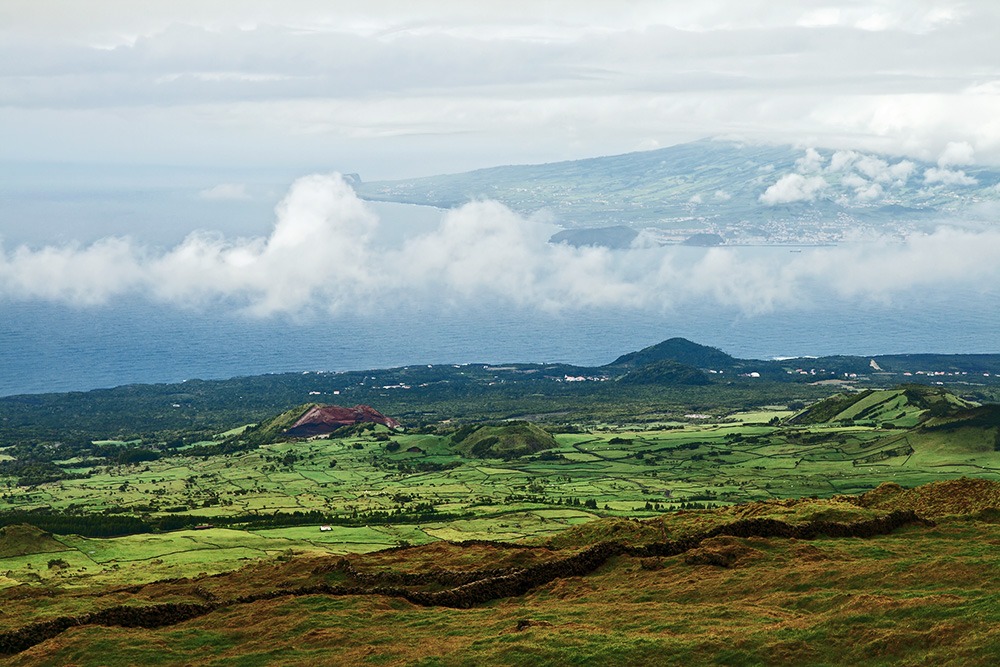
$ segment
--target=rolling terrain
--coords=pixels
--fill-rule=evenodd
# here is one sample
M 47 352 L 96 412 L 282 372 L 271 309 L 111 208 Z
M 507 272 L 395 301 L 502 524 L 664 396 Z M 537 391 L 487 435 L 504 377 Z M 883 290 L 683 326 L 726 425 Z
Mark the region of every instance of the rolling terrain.
M 9 399 L 0 458 L 0 649 L 10 664 L 343 664 L 662 664 L 664 657 L 693 664 L 745 663 L 823 664 L 990 664 L 995 658 L 996 598 L 980 584 L 994 577 L 1000 490 L 1000 413 L 992 402 L 995 357 L 843 358 L 771 361 L 745 360 L 681 339 L 671 339 L 594 368 L 525 364 L 412 367 L 345 374 L 307 374 Z M 167 402 L 139 433 L 118 430 L 118 421 Z M 109 410 L 116 396 L 132 397 L 114 417 Z M 32 424 L 30 406 L 50 410 Z M 200 419 L 185 429 L 178 414 Z
M 204 575 L 136 584 L 124 579 L 102 585 L 30 592 L 18 586 L 1 591 L 7 630 L 0 633 L 0 648 L 12 665 L 59 664 L 293 664 L 658 664 L 674 660 L 697 664 L 993 664 L 997 659 L 997 594 L 981 583 L 995 577 L 996 507 L 1000 492 L 995 482 L 963 479 L 904 490 L 889 484 L 861 496 L 758 502 L 709 511 L 675 513 L 644 521 L 598 520 L 538 543 L 440 542 L 343 557 L 291 553 L 218 576 Z

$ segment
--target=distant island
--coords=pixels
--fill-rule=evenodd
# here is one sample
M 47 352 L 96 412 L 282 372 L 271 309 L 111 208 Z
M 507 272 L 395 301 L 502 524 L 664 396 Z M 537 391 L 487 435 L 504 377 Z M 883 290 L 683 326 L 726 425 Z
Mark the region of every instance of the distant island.
M 937 164 L 877 154 L 819 148 L 806 151 L 788 146 L 762 145 L 707 139 L 654 150 L 546 164 L 501 166 L 467 172 L 394 181 L 361 182 L 354 174 L 352 185 L 363 199 L 451 208 L 478 199 L 493 199 L 526 216 L 543 211 L 564 229 L 552 240 L 577 245 L 601 245 L 613 248 L 627 247 L 639 232 L 662 243 L 701 245 L 716 237 L 736 245 L 827 245 L 839 242 L 858 229 L 872 228 L 884 234 L 906 234 L 958 216 L 983 202 L 1000 200 L 1000 170 L 972 165 L 960 171 L 943 173 Z

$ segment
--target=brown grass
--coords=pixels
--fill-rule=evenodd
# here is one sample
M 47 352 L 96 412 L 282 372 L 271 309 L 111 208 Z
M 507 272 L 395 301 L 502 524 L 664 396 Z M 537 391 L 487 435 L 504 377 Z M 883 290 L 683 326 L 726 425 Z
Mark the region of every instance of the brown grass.
M 944 520 L 936 526 L 916 526 L 878 537 L 810 540 L 719 536 L 705 540 L 695 549 L 679 556 L 614 556 L 589 575 L 557 578 L 522 595 L 462 609 L 418 606 L 397 597 L 303 595 L 229 606 L 183 623 L 155 630 L 78 626 L 6 660 L 10 665 L 243 664 L 313 665 L 318 664 L 452 665 L 475 664 L 921 664 L 990 665 L 1000 663 L 1000 595 L 992 584 L 1000 571 L 1000 525 L 983 520 Z M 49 597 L 6 591 L 0 594 L 0 624 L 11 627 L 32 616 L 129 604 L 223 600 L 277 588 L 319 584 L 343 577 L 332 558 L 305 557 L 249 567 L 224 575 L 155 583 L 128 589 L 64 591 Z M 578 552 L 508 548 L 483 544 L 437 544 L 350 557 L 348 562 L 358 573 L 428 573 L 531 566 Z M 973 497 L 962 506 L 977 512 L 993 493 L 988 486 L 965 482 L 960 486 L 912 490 L 885 488 L 869 497 L 872 512 L 917 503 L 940 512 L 954 507 L 951 494 L 961 487 Z M 765 517 L 772 511 L 811 509 L 804 503 L 756 504 L 746 516 Z M 673 530 L 719 522 L 710 513 L 675 517 Z M 639 534 L 660 533 L 661 525 L 649 521 Z
M 1000 483 L 988 480 L 964 477 L 960 479 L 930 483 L 909 490 L 892 483 L 884 483 L 875 489 L 859 497 L 856 502 L 863 507 L 886 511 L 891 510 L 910 509 L 927 518 L 973 514 L 987 510 L 1000 508 Z

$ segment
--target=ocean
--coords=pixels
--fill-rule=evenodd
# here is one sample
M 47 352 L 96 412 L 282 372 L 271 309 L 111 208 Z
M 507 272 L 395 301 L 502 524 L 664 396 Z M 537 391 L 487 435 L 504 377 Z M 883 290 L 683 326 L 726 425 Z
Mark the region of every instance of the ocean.
M 355 370 L 430 363 L 501 362 L 563 362 L 584 365 L 605 364 L 622 354 L 677 335 L 720 348 L 736 356 L 755 358 L 841 354 L 873 354 L 923 352 L 954 353 L 998 352 L 998 309 L 982 309 L 981 299 L 967 302 L 943 296 L 910 307 L 875 305 L 861 309 L 837 303 L 826 308 L 749 317 L 711 305 L 661 313 L 606 310 L 549 315 L 509 307 L 387 311 L 379 315 L 256 319 L 236 314 L 214 314 L 180 310 L 140 301 L 84 309 L 38 302 L 3 303 L 0 324 L 0 395 L 84 390 L 134 383 L 160 383 L 306 370 Z
M 690 302 L 662 311 L 622 308 L 583 309 L 556 314 L 504 304 L 382 304 L 364 314 L 348 313 L 254 318 L 230 309 L 190 310 L 134 298 L 103 306 L 77 307 L 40 301 L 0 301 L 0 395 L 88 390 L 134 383 L 161 383 L 307 370 L 356 370 L 417 364 L 483 362 L 562 362 L 583 365 L 603 365 L 624 354 L 678 335 L 740 357 L 757 358 L 842 354 L 935 353 L 1000 353 L 1000 285 L 968 285 L 897 293 L 889 303 L 827 298 L 809 307 L 783 308 L 767 314 L 749 316 L 713 302 Z M 439 216 L 435 211 L 379 205 L 384 226 L 411 232 L 432 228 Z M 743 249 L 769 257 L 777 263 L 793 256 L 787 248 Z

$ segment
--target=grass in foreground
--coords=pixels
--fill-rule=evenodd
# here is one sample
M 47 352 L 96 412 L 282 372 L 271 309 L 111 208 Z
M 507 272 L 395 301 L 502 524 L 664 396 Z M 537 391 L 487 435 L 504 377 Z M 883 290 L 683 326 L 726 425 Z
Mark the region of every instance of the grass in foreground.
M 709 538 L 696 549 L 674 557 L 615 556 L 589 575 L 558 578 L 524 594 L 464 609 L 418 606 L 396 597 L 381 595 L 300 595 L 229 606 L 189 621 L 154 630 L 90 626 L 75 627 L 8 660 L 12 665 L 210 664 L 408 664 L 431 665 L 504 664 L 940 664 L 991 665 L 1000 660 L 1000 594 L 989 585 L 1000 573 L 994 546 L 1000 542 L 1000 525 L 994 521 L 998 485 L 980 480 L 961 480 L 905 491 L 889 485 L 859 499 L 781 501 L 672 515 L 673 523 L 633 522 L 633 531 L 617 530 L 618 538 L 635 544 L 661 539 L 661 530 L 677 536 L 736 516 L 781 517 L 793 522 L 832 513 L 881 514 L 888 509 L 919 506 L 938 517 L 937 525 L 904 527 L 891 534 L 864 539 Z M 341 576 L 329 557 L 302 556 L 244 568 L 229 575 L 163 582 L 134 589 L 100 589 L 26 594 L 31 588 L 3 592 L 4 618 L 10 623 L 120 604 L 202 602 L 321 581 L 336 583 Z M 439 543 L 348 557 L 354 569 L 364 572 L 427 573 L 488 567 L 523 567 L 574 552 L 587 541 L 580 534 L 561 550 Z M 710 553 L 730 553 L 729 566 L 711 565 Z M 963 508 L 950 503 L 957 495 L 966 498 Z

